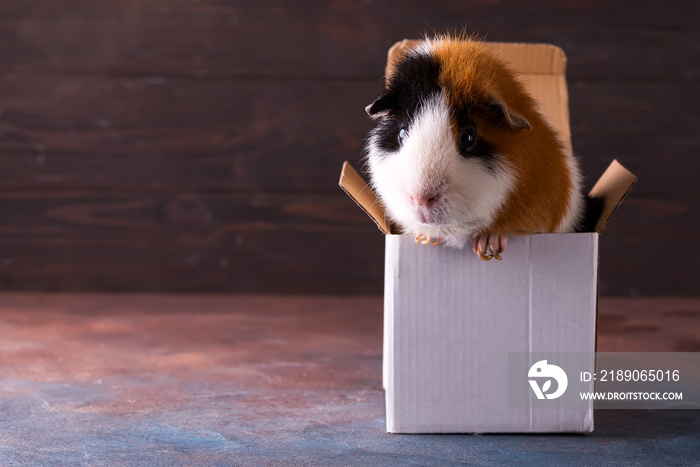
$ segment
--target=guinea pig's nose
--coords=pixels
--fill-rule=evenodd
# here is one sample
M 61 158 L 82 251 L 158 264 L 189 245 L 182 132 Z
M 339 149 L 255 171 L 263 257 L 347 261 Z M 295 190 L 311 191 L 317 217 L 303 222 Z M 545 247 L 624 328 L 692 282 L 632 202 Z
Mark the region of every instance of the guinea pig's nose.
M 440 193 L 429 193 L 415 196 L 409 195 L 410 200 L 413 205 L 417 207 L 424 207 L 429 209 L 433 207 L 437 202 L 440 198 Z

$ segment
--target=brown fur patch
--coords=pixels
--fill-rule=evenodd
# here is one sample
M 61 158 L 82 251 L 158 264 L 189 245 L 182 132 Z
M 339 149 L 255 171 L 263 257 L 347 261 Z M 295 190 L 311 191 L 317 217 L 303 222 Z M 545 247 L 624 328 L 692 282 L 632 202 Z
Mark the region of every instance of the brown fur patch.
M 569 207 L 573 185 L 563 148 L 555 132 L 537 109 L 536 104 L 518 81 L 514 72 L 491 52 L 485 43 L 474 39 L 445 36 L 431 41 L 434 52 L 441 64 L 441 83 L 451 106 L 455 112 L 466 109 L 476 123 L 478 134 L 494 146 L 506 165 L 514 171 L 516 179 L 515 187 L 497 215 L 487 232 L 506 234 L 529 234 L 539 232 L 553 232 L 559 226 Z M 511 128 L 491 103 L 493 98 L 499 99 L 509 109 L 526 119 L 532 125 L 532 130 Z M 459 131 L 455 125 L 455 133 Z

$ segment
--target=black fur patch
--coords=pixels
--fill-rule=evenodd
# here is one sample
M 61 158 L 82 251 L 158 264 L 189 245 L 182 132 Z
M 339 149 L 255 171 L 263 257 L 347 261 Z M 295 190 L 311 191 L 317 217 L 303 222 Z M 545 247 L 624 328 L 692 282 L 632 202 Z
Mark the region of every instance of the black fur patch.
M 387 112 L 379 121 L 372 133 L 373 138 L 379 148 L 386 152 L 396 152 L 401 146 L 398 135 L 401 129 L 405 127 L 410 136 L 410 126 L 418 110 L 423 103 L 438 95 L 442 92 L 440 81 L 441 66 L 436 57 L 423 54 L 412 54 L 402 59 L 397 65 L 387 88 L 369 108 L 370 115 Z M 467 150 L 458 147 L 463 158 L 479 158 L 490 172 L 496 172 L 499 168 L 498 159 L 494 156 L 495 150 L 493 145 L 479 136 L 474 121 L 469 115 L 469 109 L 452 109 L 458 126 L 458 135 L 466 128 L 474 128 L 477 132 L 475 144 Z
M 477 158 L 481 159 L 484 165 L 491 173 L 495 173 L 499 167 L 497 158 L 495 156 L 495 149 L 493 145 L 479 135 L 478 130 L 472 118 L 469 116 L 468 109 L 462 109 L 459 111 L 455 111 L 455 115 L 459 134 L 463 131 L 470 128 L 476 130 L 476 141 L 471 147 L 466 149 L 461 147 L 459 149 L 460 155 L 465 158 Z
M 440 72 L 440 64 L 436 58 L 422 54 L 411 54 L 403 59 L 398 63 L 386 90 L 372 106 L 371 110 L 379 109 L 383 111 L 388 110 L 388 115 L 381 118 L 373 133 L 379 148 L 388 152 L 397 151 L 400 147 L 398 136 L 401 128 L 405 128 L 410 132 L 410 125 L 420 105 L 432 97 L 440 94 L 441 90 L 439 82 Z

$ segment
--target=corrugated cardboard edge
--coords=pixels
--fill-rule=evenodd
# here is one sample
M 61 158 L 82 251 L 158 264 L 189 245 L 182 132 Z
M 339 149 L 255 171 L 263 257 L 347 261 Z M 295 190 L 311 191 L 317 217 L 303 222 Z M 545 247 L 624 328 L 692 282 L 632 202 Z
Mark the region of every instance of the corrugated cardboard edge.
M 604 198 L 603 210 L 595 228 L 595 232 L 602 233 L 612 215 L 627 195 L 637 180 L 637 177 L 624 167 L 615 158 L 591 190 L 588 195 L 595 198 Z
M 339 185 L 345 192 L 375 223 L 384 234 L 392 234 L 392 228 L 386 217 L 384 209 L 378 197 L 358 172 L 345 160 L 342 168 Z

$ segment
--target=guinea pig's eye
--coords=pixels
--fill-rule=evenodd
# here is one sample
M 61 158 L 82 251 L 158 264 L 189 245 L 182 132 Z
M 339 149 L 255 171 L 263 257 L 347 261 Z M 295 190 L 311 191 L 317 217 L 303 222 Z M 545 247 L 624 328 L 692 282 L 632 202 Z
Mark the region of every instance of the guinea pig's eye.
M 400 145 L 404 145 L 403 144 L 407 136 L 407 129 L 406 131 L 405 127 L 402 127 L 398 135 L 398 141 Z
M 460 153 L 464 154 L 471 149 L 474 145 L 476 141 L 476 131 L 472 128 L 466 128 L 461 132 L 459 146 L 460 144 Z

